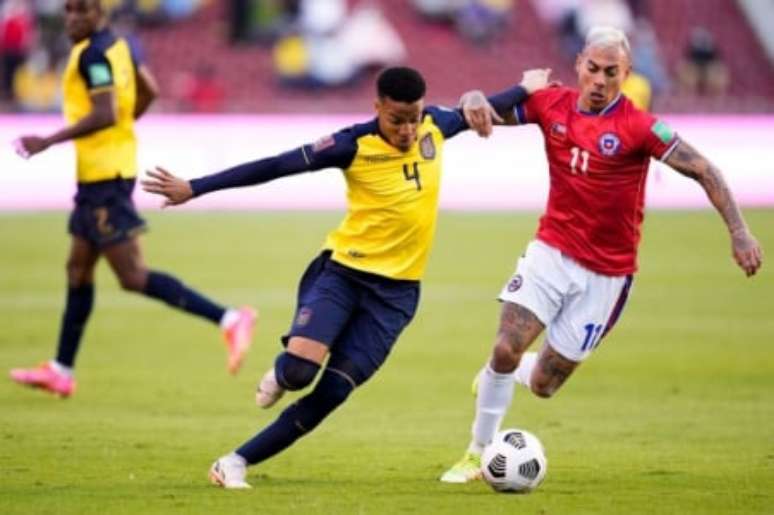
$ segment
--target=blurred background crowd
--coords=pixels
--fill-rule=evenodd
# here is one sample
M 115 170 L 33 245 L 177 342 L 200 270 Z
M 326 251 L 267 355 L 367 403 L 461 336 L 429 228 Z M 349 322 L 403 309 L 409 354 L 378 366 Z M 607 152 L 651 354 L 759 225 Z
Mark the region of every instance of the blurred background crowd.
M 635 73 L 624 87 L 627 94 L 641 106 L 663 112 L 774 112 L 774 0 L 103 0 L 116 33 L 136 39 L 163 89 L 157 112 L 360 112 L 369 109 L 373 95 L 371 80 L 379 67 L 406 63 L 423 71 L 429 83 L 429 99 L 435 103 L 455 104 L 461 92 L 473 88 L 496 91 L 519 80 L 523 68 L 551 67 L 559 81 L 574 84 L 573 62 L 589 26 L 610 24 L 626 31 L 632 43 Z M 70 46 L 63 30 L 63 0 L 0 0 L 0 112 L 51 112 L 60 109 L 60 77 Z

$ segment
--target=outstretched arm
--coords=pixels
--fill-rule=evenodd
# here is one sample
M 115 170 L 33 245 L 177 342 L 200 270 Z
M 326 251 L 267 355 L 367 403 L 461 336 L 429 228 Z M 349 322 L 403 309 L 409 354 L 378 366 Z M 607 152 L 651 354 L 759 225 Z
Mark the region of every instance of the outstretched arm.
M 91 95 L 92 109 L 89 114 L 74 124 L 66 127 L 49 136 L 26 135 L 19 138 L 15 143 L 17 153 L 26 159 L 45 150 L 54 144 L 85 136 L 111 126 L 115 123 L 114 94 L 112 90 L 102 90 Z
M 480 137 L 488 137 L 491 133 L 494 124 L 505 124 L 512 125 L 516 123 L 513 113 L 513 107 L 522 102 L 531 94 L 550 85 L 549 79 L 552 69 L 535 69 L 525 71 L 520 84 L 503 92 L 487 97 L 482 91 L 476 90 L 467 92 L 460 98 L 460 106 L 468 124 Z
M 210 192 L 230 188 L 248 186 L 267 182 L 280 177 L 317 169 L 313 164 L 312 160 L 307 158 L 309 151 L 303 147 L 272 157 L 242 164 L 217 173 L 188 181 L 174 175 L 159 166 L 155 170 L 146 172 L 149 178 L 141 181 L 142 186 L 145 191 L 165 196 L 164 207 L 182 204 L 194 197 Z
M 702 186 L 713 205 L 722 217 L 730 233 L 733 255 L 736 262 L 745 272 L 748 277 L 754 275 L 762 263 L 762 251 L 757 241 L 751 233 L 735 200 L 723 177 L 722 172 L 691 146 L 684 141 L 680 141 L 664 162 L 680 173 L 695 180 Z

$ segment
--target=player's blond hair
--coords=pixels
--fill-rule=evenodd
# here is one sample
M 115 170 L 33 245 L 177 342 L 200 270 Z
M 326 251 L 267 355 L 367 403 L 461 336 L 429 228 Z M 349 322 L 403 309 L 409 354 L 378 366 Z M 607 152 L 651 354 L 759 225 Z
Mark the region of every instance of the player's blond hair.
M 590 29 L 587 34 L 585 40 L 584 51 L 591 47 L 619 47 L 631 60 L 631 48 L 626 34 L 621 30 L 614 27 L 604 26 L 595 26 Z

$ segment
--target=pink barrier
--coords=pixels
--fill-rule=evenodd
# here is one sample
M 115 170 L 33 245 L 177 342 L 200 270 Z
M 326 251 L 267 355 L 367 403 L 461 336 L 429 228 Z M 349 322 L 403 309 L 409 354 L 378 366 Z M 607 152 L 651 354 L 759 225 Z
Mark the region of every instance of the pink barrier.
M 263 157 L 309 142 L 347 125 L 368 119 L 371 115 L 306 116 L 228 115 L 152 115 L 137 125 L 140 144 L 139 161 L 143 170 L 160 164 L 181 176 L 192 177 L 214 172 L 238 163 Z M 547 170 L 541 136 L 537 128 L 497 128 L 492 138 L 482 140 L 468 133 L 457 136 L 445 146 L 444 171 L 441 206 L 448 209 L 483 210 L 539 209 L 543 207 L 548 189 Z M 774 116 L 663 116 L 665 120 L 684 138 L 705 154 L 722 170 L 739 201 L 746 206 L 774 206 L 774 173 L 771 156 L 774 139 Z M 0 210 L 69 209 L 74 191 L 74 156 L 71 144 L 58 145 L 26 162 L 14 153 L 10 142 L 21 134 L 48 134 L 62 125 L 58 116 L 0 116 Z M 287 178 L 257 187 L 218 192 L 195 200 L 184 209 L 309 209 L 341 209 L 346 205 L 344 184 L 340 171 L 329 170 Z M 659 208 L 693 208 L 710 206 L 703 192 L 696 183 L 679 175 L 661 163 L 653 162 L 647 185 L 648 206 Z M 161 200 L 138 190 L 135 197 L 142 208 L 157 208 Z

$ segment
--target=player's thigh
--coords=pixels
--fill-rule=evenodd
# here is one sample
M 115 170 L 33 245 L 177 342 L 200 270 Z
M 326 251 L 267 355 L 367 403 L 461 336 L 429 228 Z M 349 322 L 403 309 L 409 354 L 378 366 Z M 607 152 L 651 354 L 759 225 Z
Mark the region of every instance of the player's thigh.
M 321 365 L 324 361 L 329 351 L 329 345 L 320 341 L 305 337 L 295 336 L 290 338 L 287 345 L 286 352 L 295 356 L 303 358 Z
M 608 334 L 622 313 L 629 295 L 632 282 L 632 276 L 605 276 L 585 270 L 585 281 L 580 281 L 583 286 L 579 291 L 568 297 L 560 312 L 549 326 L 547 337 L 548 342 L 559 354 L 572 361 L 581 362 L 590 356 L 599 346 L 604 336 Z
M 103 248 L 102 252 L 116 275 L 120 278 L 143 273 L 147 270 L 139 238 L 135 236 L 130 238 Z
M 94 269 L 100 255 L 98 249 L 88 241 L 78 236 L 71 237 L 71 243 L 66 266 L 68 278 L 68 285 L 75 287 L 93 283 L 94 279 Z
M 496 342 L 496 352 L 500 350 L 520 355 L 527 349 L 542 332 L 545 326 L 537 316 L 528 308 L 520 304 L 509 302 L 503 302 L 502 304 Z
M 105 183 L 94 184 L 78 194 L 85 199 L 77 204 L 70 217 L 68 231 L 73 235 L 83 238 L 101 250 L 134 238 L 146 230 L 146 224 L 137 211 L 132 200 L 129 183 L 118 181 L 109 181 Z
M 412 320 L 417 308 L 419 299 L 419 285 L 396 282 L 383 281 L 382 284 L 369 285 L 357 310 L 332 348 L 328 367 L 350 376 L 357 385 L 361 384 L 373 375 L 385 362 L 403 330 Z
M 561 308 L 565 295 L 571 287 L 571 281 L 563 267 L 563 260 L 559 251 L 539 241 L 534 241 L 529 244 L 525 253 L 519 260 L 515 271 L 500 292 L 499 300 L 503 302 L 495 347 L 495 365 L 499 361 L 498 354 L 502 354 L 503 366 L 507 368 L 514 365 L 518 358 L 553 320 Z
M 519 258 L 515 271 L 503 287 L 498 297 L 500 301 L 521 306 L 533 313 L 544 326 L 550 324 L 562 306 L 564 297 L 571 287 L 571 279 L 564 267 L 564 261 L 560 251 L 536 239 L 528 245 L 524 255 Z
M 298 304 L 290 330 L 282 339 L 290 352 L 317 362 L 320 355 L 324 358 L 326 350 L 332 346 L 348 323 L 358 305 L 358 294 L 356 286 L 347 278 L 322 266 L 311 275 L 308 269 L 299 289 Z

